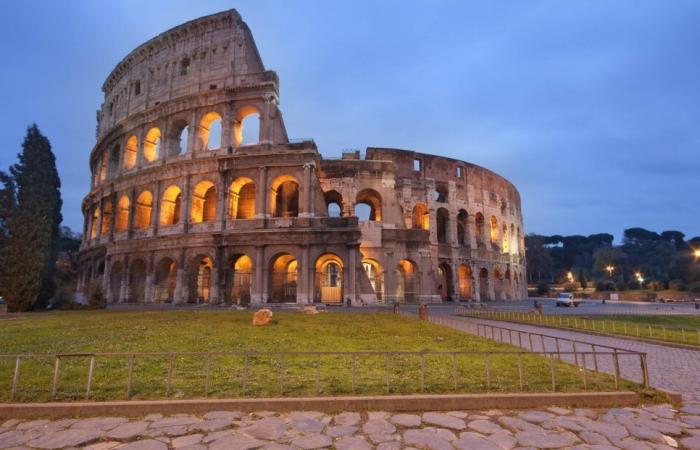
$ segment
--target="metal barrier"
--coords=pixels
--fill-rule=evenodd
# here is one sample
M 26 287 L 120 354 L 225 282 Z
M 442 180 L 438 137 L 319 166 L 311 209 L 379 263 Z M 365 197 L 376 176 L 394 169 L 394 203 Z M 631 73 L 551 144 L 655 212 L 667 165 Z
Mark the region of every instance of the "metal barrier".
M 574 339 L 565 338 L 538 333 L 517 330 L 509 328 L 439 316 L 429 315 L 428 321 L 496 341 L 524 348 L 531 353 L 547 355 L 555 355 L 557 359 L 571 363 L 580 368 L 584 377 L 587 370 L 592 370 L 598 373 L 603 372 L 612 374 L 614 378 L 615 388 L 619 389 L 621 379 L 639 380 L 645 388 L 649 388 L 649 377 L 646 353 Z M 415 317 L 415 313 L 401 312 L 405 315 Z M 621 360 L 624 356 L 626 364 L 621 365 Z M 630 364 L 630 359 L 637 361 Z
M 700 329 L 693 329 L 670 327 L 663 325 L 642 324 L 616 320 L 603 320 L 586 317 L 570 317 L 563 315 L 546 315 L 508 311 L 497 311 L 475 310 L 461 306 L 457 308 L 456 314 L 492 320 L 498 320 L 522 323 L 543 325 L 576 330 L 600 332 L 626 336 L 636 337 L 695 345 L 700 345 Z

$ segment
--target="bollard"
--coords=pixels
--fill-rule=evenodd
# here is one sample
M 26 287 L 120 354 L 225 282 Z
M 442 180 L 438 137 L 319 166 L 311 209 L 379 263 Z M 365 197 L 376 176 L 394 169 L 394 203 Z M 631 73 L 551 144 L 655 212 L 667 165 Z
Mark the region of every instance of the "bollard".
M 428 309 L 427 304 L 422 303 L 419 307 L 419 320 L 426 321 L 428 320 Z

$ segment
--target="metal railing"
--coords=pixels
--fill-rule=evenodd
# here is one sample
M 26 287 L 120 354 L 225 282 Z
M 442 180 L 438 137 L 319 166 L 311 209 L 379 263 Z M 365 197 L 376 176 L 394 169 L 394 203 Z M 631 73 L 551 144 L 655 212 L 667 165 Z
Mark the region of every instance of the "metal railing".
M 563 360 L 578 367 L 585 379 L 588 370 L 598 373 L 608 373 L 613 375 L 615 389 L 619 389 L 621 380 L 625 379 L 641 383 L 644 388 L 649 388 L 650 382 L 646 353 L 633 351 L 627 349 L 580 340 L 566 338 L 533 332 L 524 331 L 493 325 L 467 321 L 442 316 L 428 315 L 429 322 L 448 327 L 493 340 L 526 349 L 528 352 L 544 355 L 553 355 L 559 360 Z M 401 311 L 401 314 L 416 317 L 414 313 Z M 458 313 L 464 307 L 458 307 L 455 312 Z M 625 364 L 621 364 L 623 358 Z
M 680 327 L 670 327 L 663 325 L 644 324 L 619 320 L 603 320 L 590 317 L 571 317 L 564 315 L 546 315 L 527 312 L 475 310 L 463 307 L 458 307 L 456 314 L 464 316 L 521 323 L 540 325 L 585 331 L 591 331 L 611 334 L 695 345 L 700 345 L 700 329 Z

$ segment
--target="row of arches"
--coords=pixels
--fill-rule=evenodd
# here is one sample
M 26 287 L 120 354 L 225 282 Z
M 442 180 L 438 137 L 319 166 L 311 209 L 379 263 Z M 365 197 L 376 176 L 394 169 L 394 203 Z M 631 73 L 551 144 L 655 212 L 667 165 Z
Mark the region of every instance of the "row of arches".
M 119 197 L 116 207 L 116 216 L 114 220 L 115 232 L 128 231 L 130 214 L 134 213 L 133 228 L 139 230 L 151 227 L 153 218 L 154 196 L 150 190 L 142 190 L 136 197 L 132 213 L 130 196 L 125 194 Z M 273 180 L 270 185 L 270 214 L 274 217 L 297 217 L 299 213 L 299 183 L 296 178 L 290 175 L 281 175 Z M 256 202 L 257 190 L 256 183 L 248 177 L 239 177 L 229 185 L 227 203 L 228 219 L 254 219 L 256 212 Z M 200 223 L 215 221 L 217 215 L 218 197 L 216 184 L 209 180 L 202 180 L 193 187 L 190 202 L 189 222 Z M 161 193 L 158 223 L 162 226 L 177 225 L 183 218 L 183 192 L 179 185 L 170 185 Z M 90 239 L 95 239 L 99 236 L 105 236 L 109 234 L 112 221 L 113 207 L 111 200 L 105 199 L 102 205 L 102 211 L 98 205 L 92 210 Z
M 150 163 L 165 157 L 170 157 L 194 151 L 219 149 L 224 145 L 240 146 L 254 144 L 260 142 L 261 115 L 255 107 L 247 106 L 239 109 L 232 126 L 223 122 L 222 115 L 215 111 L 210 111 L 202 115 L 194 128 L 185 117 L 177 117 L 168 122 L 165 135 L 159 126 L 150 126 L 140 140 L 137 134 L 130 134 L 121 146 L 117 145 L 104 152 L 93 170 L 95 184 L 114 176 L 121 170 L 129 170 L 141 163 Z M 230 137 L 225 135 L 230 132 Z

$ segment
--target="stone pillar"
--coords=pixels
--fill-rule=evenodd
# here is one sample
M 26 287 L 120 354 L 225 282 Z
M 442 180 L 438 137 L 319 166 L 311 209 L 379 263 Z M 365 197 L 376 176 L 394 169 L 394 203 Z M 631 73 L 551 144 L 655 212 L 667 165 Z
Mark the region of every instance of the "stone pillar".
M 310 180 L 311 164 L 306 162 L 303 166 L 304 173 L 301 182 L 299 204 L 299 217 L 310 217 Z
M 123 270 L 122 281 L 121 285 L 119 302 L 124 303 L 128 301 L 130 294 L 129 286 L 130 270 L 130 263 L 128 255 L 124 257 L 123 266 Z
M 315 185 L 316 187 L 315 179 L 316 181 L 315 164 L 310 162 L 309 177 L 309 181 L 308 185 L 309 187 L 309 206 L 308 211 L 309 217 L 314 217 L 316 211 L 315 202 L 316 192 Z
M 144 127 L 140 127 L 137 133 L 138 138 L 137 153 L 136 163 L 134 167 L 140 167 L 144 164 L 145 160 L 144 156 L 143 147 L 146 131 L 145 133 Z
M 229 146 L 232 150 L 233 146 L 233 124 L 235 119 L 232 108 L 230 103 L 227 105 L 221 121 L 222 130 L 221 147 L 222 150 L 227 153 L 229 152 Z
M 110 197 L 111 197 L 111 202 L 112 210 L 110 220 L 110 226 L 109 241 L 112 242 L 114 241 L 114 237 L 116 222 L 116 217 L 118 212 L 117 205 L 118 197 L 116 192 L 113 192 Z
M 393 256 L 394 255 L 387 255 L 386 263 L 383 267 L 384 296 L 385 302 L 390 303 L 397 301 L 396 294 L 397 281 L 396 278 L 396 266 L 397 262 Z
M 97 232 L 97 237 L 96 241 L 98 242 L 102 242 L 102 233 L 104 217 L 104 197 L 101 196 L 99 202 L 100 215 L 98 219 Z
M 182 190 L 181 215 L 179 222 L 182 224 L 183 233 L 187 233 L 189 230 L 190 219 L 191 213 L 191 205 L 192 201 L 191 196 L 191 186 L 190 188 L 191 180 L 191 176 L 187 175 L 184 179 Z
M 466 225 L 465 223 L 466 229 L 465 231 L 466 235 L 465 240 L 465 244 L 467 244 L 473 249 L 477 247 L 476 238 L 476 232 L 475 234 L 476 225 L 475 216 L 468 213 Z
M 152 252 L 147 260 L 146 267 L 145 287 L 144 298 L 144 303 L 150 304 L 154 302 L 154 293 L 155 289 L 154 276 L 154 256 Z
M 200 150 L 199 142 L 200 129 L 198 121 L 199 120 L 199 116 L 196 111 L 193 111 L 191 117 L 190 122 L 188 126 L 188 137 L 187 152 L 190 156 L 192 158 L 196 152 Z
M 226 203 L 227 195 L 226 197 L 227 189 L 227 177 L 225 173 L 219 172 L 219 185 L 217 188 L 217 208 L 216 212 L 217 222 L 216 226 L 221 230 L 224 230 L 226 226 L 226 221 L 227 201 Z
M 450 260 L 450 268 L 452 272 L 452 300 L 456 302 L 460 300 L 459 272 L 459 262 L 455 259 Z
M 136 188 L 132 188 L 130 198 L 128 218 L 127 233 L 128 238 L 132 238 L 134 229 L 134 218 L 136 210 Z
M 471 265 L 472 271 L 472 300 L 479 302 L 484 300 L 480 298 L 480 282 L 479 269 Z
M 214 257 L 213 266 L 211 274 L 210 294 L 209 303 L 213 305 L 219 304 L 222 302 L 221 293 L 221 271 L 223 256 L 223 249 L 220 247 L 216 247 L 214 251 Z
M 353 305 L 356 305 L 359 300 L 357 293 L 357 273 L 356 269 L 357 263 L 357 255 L 359 252 L 359 247 L 354 245 L 349 248 L 349 262 L 347 270 L 349 276 L 348 291 L 346 295 L 350 300 Z
M 267 143 L 271 142 L 272 130 L 271 132 L 272 124 L 271 118 L 272 114 L 272 106 L 270 100 L 266 100 L 263 113 L 260 118 L 259 133 L 259 143 Z
M 254 285 L 251 294 L 251 305 L 258 305 L 263 303 L 264 279 L 264 246 L 256 246 L 255 251 L 254 274 Z
M 313 303 L 313 281 L 310 282 L 310 250 L 309 246 L 304 246 L 302 249 L 300 269 L 298 280 L 297 303 L 304 304 Z
M 173 296 L 173 304 L 181 304 L 186 302 L 187 289 L 186 288 L 186 253 L 185 248 L 181 249 L 177 264 L 176 284 Z
M 255 219 L 261 219 L 269 217 L 267 202 L 268 195 L 267 178 L 267 167 L 262 165 L 259 169 L 258 181 L 256 185 L 256 197 L 255 202 L 256 204 Z
M 155 187 L 153 197 L 152 214 L 151 221 L 152 219 L 153 236 L 157 235 L 158 233 L 160 222 L 161 195 L 161 182 L 157 182 Z
M 110 289 L 110 280 L 111 266 L 109 257 L 105 257 L 104 264 L 104 271 L 102 281 L 102 288 L 103 300 L 107 302 Z
M 488 287 L 488 296 L 489 296 L 488 300 L 492 301 L 496 300 L 495 293 L 495 284 L 497 281 L 496 279 L 495 281 L 493 267 L 491 267 L 488 273 L 487 281 Z

